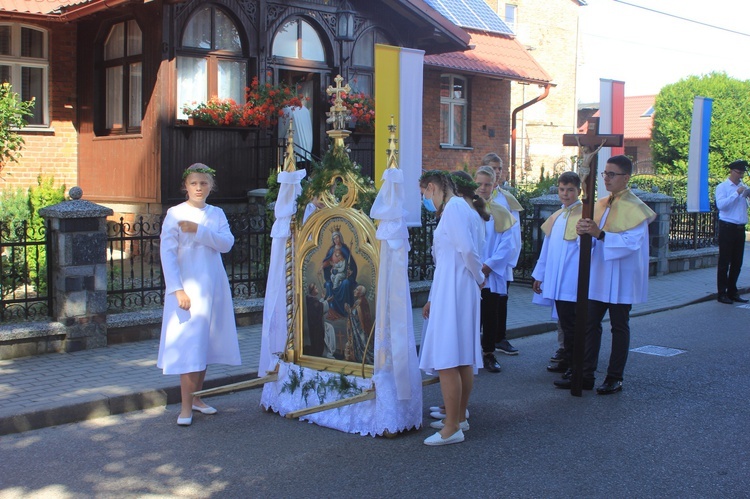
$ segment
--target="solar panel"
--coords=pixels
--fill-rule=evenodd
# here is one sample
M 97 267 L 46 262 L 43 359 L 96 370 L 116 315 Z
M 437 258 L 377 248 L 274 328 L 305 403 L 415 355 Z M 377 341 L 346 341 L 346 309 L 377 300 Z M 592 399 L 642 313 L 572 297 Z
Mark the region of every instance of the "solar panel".
M 453 23 L 461 27 L 503 34 L 513 34 L 513 32 L 493 10 L 482 0 L 426 0 L 424 1 Z

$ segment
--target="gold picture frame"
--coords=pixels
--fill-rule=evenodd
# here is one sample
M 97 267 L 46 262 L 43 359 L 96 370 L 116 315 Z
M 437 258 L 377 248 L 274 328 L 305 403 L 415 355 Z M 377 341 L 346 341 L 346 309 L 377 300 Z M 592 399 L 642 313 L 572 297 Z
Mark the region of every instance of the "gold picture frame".
M 312 368 L 371 377 L 373 372 L 374 343 L 373 335 L 376 306 L 379 248 L 376 243 L 374 226 L 371 220 L 360 211 L 352 208 L 334 207 L 315 211 L 296 234 L 295 269 L 295 301 L 297 310 L 293 344 L 295 364 Z

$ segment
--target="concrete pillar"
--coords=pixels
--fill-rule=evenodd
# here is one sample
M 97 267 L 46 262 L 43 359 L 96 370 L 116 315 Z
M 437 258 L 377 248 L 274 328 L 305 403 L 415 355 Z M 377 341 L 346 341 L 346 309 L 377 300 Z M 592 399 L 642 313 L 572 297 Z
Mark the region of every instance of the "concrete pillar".
M 40 215 L 48 220 L 50 229 L 48 236 L 52 250 L 47 262 L 52 268 L 53 318 L 65 326 L 66 334 L 63 349 L 68 352 L 107 346 L 107 327 L 106 322 L 107 302 L 106 217 L 114 213 L 111 209 L 80 199 L 83 193 L 80 187 L 72 187 L 69 192 L 70 200 L 40 209 Z
M 530 203 L 534 206 L 534 218 L 540 221 L 539 226 L 550 216 L 562 206 L 558 196 L 558 187 L 554 185 L 549 188 L 548 193 L 539 197 L 530 199 Z M 533 239 L 532 246 L 534 255 L 538 255 L 541 248 L 543 235 L 539 229 L 532 231 Z
M 656 213 L 657 217 L 649 226 L 649 254 L 651 258 L 655 258 L 656 264 L 655 275 L 658 276 L 669 273 L 669 263 L 668 259 L 669 247 L 669 238 L 671 207 L 674 201 L 674 198 L 658 192 L 658 187 L 653 187 L 651 192 L 642 191 L 635 186 L 631 186 L 632 192 L 651 208 Z

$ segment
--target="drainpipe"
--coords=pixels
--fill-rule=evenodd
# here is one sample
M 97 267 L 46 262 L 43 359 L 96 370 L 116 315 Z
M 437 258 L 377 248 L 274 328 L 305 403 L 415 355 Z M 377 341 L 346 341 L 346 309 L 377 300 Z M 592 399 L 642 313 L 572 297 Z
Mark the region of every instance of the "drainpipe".
M 524 109 L 546 98 L 549 94 L 550 89 L 552 85 L 548 83 L 544 85 L 544 90 L 542 94 L 516 108 L 512 112 L 511 135 L 511 185 L 516 186 L 516 148 L 517 126 L 517 114 Z

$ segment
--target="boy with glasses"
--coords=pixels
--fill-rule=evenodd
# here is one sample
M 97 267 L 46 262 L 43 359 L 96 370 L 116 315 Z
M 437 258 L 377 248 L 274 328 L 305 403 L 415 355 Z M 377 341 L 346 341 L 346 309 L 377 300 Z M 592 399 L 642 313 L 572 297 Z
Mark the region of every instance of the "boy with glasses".
M 604 395 L 621 391 L 624 370 L 630 345 L 629 314 L 633 304 L 644 302 L 647 298 L 648 286 L 649 248 L 648 225 L 656 217 L 655 213 L 627 188 L 632 171 L 632 161 L 623 154 L 609 158 L 602 174 L 606 189 L 611 194 L 597 201 L 594 208 L 594 219 L 580 219 L 575 228 L 579 235 L 588 234 L 592 236 L 591 266 L 583 375 L 583 388 L 589 390 L 593 389 L 601 344 L 602 322 L 605 313 L 609 312 L 612 331 L 612 347 L 606 377 L 602 385 L 597 388 L 597 393 Z M 571 379 L 555 380 L 555 386 L 562 388 L 571 388 Z

